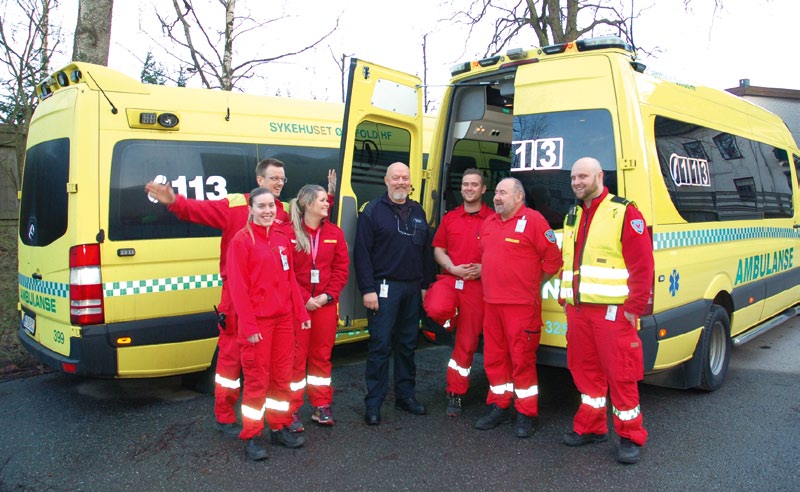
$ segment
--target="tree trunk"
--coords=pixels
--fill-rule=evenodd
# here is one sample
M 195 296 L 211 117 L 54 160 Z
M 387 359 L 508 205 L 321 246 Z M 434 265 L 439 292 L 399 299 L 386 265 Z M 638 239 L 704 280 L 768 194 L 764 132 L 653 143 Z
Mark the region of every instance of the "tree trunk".
M 112 15 L 113 0 L 79 0 L 79 8 L 74 37 L 73 53 L 72 57 L 74 61 L 82 61 L 102 65 L 107 65 L 110 45 L 110 35 Z

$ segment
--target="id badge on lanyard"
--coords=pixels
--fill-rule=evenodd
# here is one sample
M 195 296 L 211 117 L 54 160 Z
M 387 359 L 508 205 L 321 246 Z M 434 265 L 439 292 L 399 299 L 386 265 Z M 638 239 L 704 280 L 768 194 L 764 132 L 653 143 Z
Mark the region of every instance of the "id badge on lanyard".
M 316 258 L 318 253 L 319 243 L 319 237 L 320 235 L 321 225 L 312 239 L 311 244 L 312 268 L 310 272 L 310 282 L 313 284 L 320 284 L 320 270 L 316 268 Z
M 383 282 L 380 286 L 380 290 L 379 297 L 382 298 L 388 298 L 388 295 L 389 287 L 385 280 L 383 280 Z
M 515 232 L 520 233 L 521 233 L 525 232 L 526 224 L 527 224 L 527 220 L 525 216 L 524 216 L 517 220 L 515 231 Z

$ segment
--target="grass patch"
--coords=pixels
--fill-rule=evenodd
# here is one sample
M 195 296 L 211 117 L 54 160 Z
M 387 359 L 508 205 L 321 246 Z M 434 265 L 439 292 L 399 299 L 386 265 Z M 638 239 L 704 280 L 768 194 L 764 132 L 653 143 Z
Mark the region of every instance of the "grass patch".
M 24 350 L 19 344 L 17 336 L 19 325 L 19 314 L 17 310 L 18 296 L 18 289 L 17 234 L 17 227 L 16 222 L 2 222 L 0 226 L 0 373 L 6 373 L 31 368 L 37 366 L 37 361 Z

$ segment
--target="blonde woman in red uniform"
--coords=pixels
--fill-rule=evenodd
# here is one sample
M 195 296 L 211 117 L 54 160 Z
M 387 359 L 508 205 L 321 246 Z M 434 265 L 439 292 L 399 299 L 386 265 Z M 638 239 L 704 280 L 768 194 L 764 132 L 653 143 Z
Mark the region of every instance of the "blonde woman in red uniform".
M 268 189 L 258 188 L 251 192 L 248 199 L 250 216 L 247 225 L 235 235 L 229 246 L 227 261 L 231 295 L 238 318 L 238 333 L 244 382 L 241 408 L 243 428 L 239 438 L 247 441 L 246 452 L 251 460 L 260 460 L 268 458 L 268 452 L 260 440 L 265 414 L 270 427 L 270 441 L 293 449 L 302 446 L 305 439 L 289 432 L 288 427 L 291 423 L 289 386 L 295 341 L 294 320 L 298 320 L 306 331 L 310 328 L 310 319 L 304 305 L 292 266 L 292 241 L 280 228 L 274 226 L 277 211 L 275 196 Z
M 341 292 L 347 281 L 349 270 L 349 259 L 347 247 L 342 230 L 327 220 L 329 208 L 328 193 L 319 185 L 306 185 L 299 190 L 297 198 L 292 204 L 290 214 L 295 237 L 294 266 L 296 276 L 305 305 L 311 319 L 311 330 L 296 329 L 296 346 L 291 387 L 292 393 L 292 424 L 289 429 L 299 433 L 304 429 L 297 412 L 303 403 L 303 388 L 307 392 L 309 401 L 314 408 L 312 419 L 321 425 L 332 426 L 334 422 L 331 410 L 333 391 L 331 380 L 331 352 L 335 341 L 338 319 L 337 303 Z

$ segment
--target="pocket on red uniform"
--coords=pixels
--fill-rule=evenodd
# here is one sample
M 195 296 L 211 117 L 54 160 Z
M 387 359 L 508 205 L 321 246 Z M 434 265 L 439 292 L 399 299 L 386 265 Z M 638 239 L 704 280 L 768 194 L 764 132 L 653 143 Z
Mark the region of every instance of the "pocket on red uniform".
M 256 345 L 252 343 L 246 342 L 241 344 L 240 345 L 240 355 L 242 364 L 248 363 L 252 363 L 255 359 Z
M 633 337 L 623 337 L 618 341 L 619 345 L 618 370 L 617 379 L 621 381 L 639 381 L 643 379 L 644 373 L 642 344 L 637 335 Z

